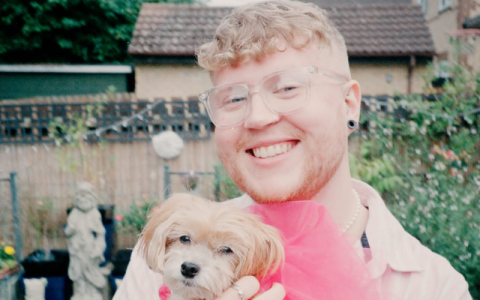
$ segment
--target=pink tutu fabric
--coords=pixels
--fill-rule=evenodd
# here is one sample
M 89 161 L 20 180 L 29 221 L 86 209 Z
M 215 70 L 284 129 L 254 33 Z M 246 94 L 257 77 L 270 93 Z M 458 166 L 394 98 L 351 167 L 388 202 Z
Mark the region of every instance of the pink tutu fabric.
M 261 292 L 268 290 L 274 282 L 282 283 L 287 293 L 285 299 L 294 300 L 348 300 L 352 299 L 361 300 L 371 300 L 380 299 L 374 283 L 369 274 L 365 265 L 353 248 L 340 233 L 326 208 L 313 201 L 292 201 L 278 204 L 258 204 L 250 207 L 246 210 L 261 217 L 262 221 L 277 228 L 283 234 L 285 251 L 285 264 L 273 274 L 261 280 Z

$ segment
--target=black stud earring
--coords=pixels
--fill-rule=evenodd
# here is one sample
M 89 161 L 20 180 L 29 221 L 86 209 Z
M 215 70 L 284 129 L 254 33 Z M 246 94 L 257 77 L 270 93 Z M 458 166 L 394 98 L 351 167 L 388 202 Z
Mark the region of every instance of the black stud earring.
M 357 122 L 353 120 L 349 120 L 347 123 L 347 126 L 351 129 L 356 129 L 358 125 L 358 123 Z

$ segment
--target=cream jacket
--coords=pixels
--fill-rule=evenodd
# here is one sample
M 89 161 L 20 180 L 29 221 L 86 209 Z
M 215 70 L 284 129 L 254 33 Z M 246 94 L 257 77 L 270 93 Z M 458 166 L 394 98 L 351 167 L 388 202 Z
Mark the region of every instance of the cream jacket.
M 369 209 L 369 219 L 367 224 L 366 233 L 371 253 L 365 252 L 361 249 L 360 241 L 355 245 L 359 254 L 366 262 L 367 267 L 376 282 L 381 299 L 390 300 L 441 300 L 465 300 L 472 299 L 468 291 L 468 285 L 462 275 L 455 270 L 445 258 L 431 251 L 404 230 L 400 224 L 388 210 L 378 193 L 370 186 L 360 181 L 353 180 L 353 184 L 361 199 L 362 204 Z M 135 246 L 126 274 L 122 283 L 114 296 L 112 300 L 159 300 L 158 291 L 163 282 L 161 275 L 150 270 L 142 258 L 138 254 Z M 229 202 L 239 207 L 244 208 L 254 203 L 250 196 L 244 195 Z

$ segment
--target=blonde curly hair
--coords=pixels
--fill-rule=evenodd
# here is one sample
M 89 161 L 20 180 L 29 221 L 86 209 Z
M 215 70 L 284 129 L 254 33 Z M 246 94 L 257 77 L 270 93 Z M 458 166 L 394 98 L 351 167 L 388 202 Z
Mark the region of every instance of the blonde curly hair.
M 208 71 L 214 71 L 226 66 L 233 66 L 253 60 L 261 60 L 265 55 L 284 50 L 288 46 L 298 49 L 304 48 L 316 42 L 328 44 L 335 43 L 341 51 L 346 51 L 344 39 L 328 18 L 326 11 L 313 4 L 290 1 L 267 1 L 259 3 L 248 4 L 235 9 L 222 20 L 216 31 L 215 38 L 197 49 L 197 56 L 199 65 Z M 285 41 L 283 49 L 280 45 L 279 41 Z

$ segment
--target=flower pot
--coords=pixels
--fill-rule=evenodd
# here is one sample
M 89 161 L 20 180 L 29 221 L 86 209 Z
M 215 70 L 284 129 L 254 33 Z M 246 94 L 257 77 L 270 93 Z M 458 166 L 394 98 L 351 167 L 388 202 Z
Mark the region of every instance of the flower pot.
M 0 299 L 5 300 L 15 300 L 20 299 L 20 295 L 17 291 L 18 282 L 19 280 L 20 274 L 18 271 L 18 266 L 14 269 L 10 269 L 6 272 L 3 268 L 0 272 L 2 272 L 4 276 L 0 279 Z M 16 271 L 12 273 L 12 270 Z
M 36 250 L 28 255 L 21 263 L 25 271 L 24 277 L 45 277 L 62 276 L 67 275 L 68 271 L 69 257 L 68 250 L 51 250 L 51 259 L 46 262 L 45 257 L 43 250 Z
M 71 282 L 68 277 L 68 271 L 69 257 L 68 250 L 51 250 L 51 257 L 49 261 L 45 260 L 45 256 L 42 250 L 36 250 L 26 257 L 21 263 L 25 271 L 22 277 L 21 283 L 24 290 L 23 278 L 36 278 L 45 277 L 48 282 L 45 293 L 45 300 L 63 300 L 68 299 L 71 294 Z
M 117 253 L 113 256 L 112 261 L 112 263 L 114 267 L 109 277 L 113 293 L 115 293 L 118 287 L 117 284 L 117 279 L 121 280 L 124 276 L 129 263 L 132 252 L 132 250 L 130 249 L 124 249 L 117 251 Z
M 117 251 L 117 253 L 113 256 L 112 261 L 114 267 L 111 274 L 113 276 L 119 277 L 123 277 L 125 275 L 130 259 L 132 253 L 132 249 L 124 249 Z
M 13 267 L 15 268 L 4 267 L 6 268 L 0 269 L 0 280 L 1 280 L 19 271 L 18 266 Z

